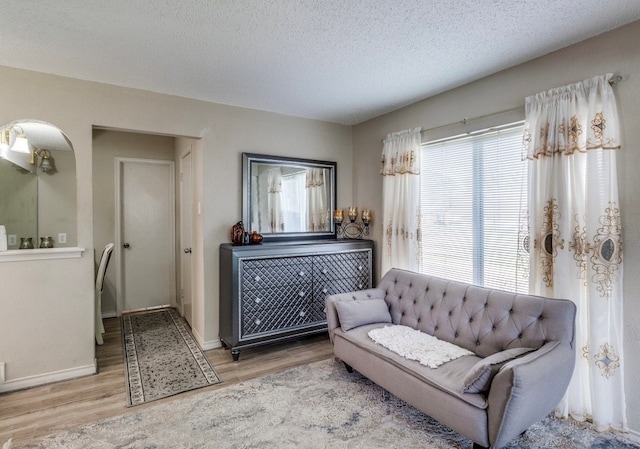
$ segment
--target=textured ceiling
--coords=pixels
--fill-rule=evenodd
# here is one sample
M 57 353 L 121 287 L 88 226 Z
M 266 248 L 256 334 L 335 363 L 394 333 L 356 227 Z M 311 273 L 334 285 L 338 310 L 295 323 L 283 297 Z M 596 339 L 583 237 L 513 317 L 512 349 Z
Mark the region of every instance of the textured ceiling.
M 640 19 L 640 0 L 320 0 L 3 0 L 0 31 L 0 60 L 2 65 L 220 103 L 352 125 Z

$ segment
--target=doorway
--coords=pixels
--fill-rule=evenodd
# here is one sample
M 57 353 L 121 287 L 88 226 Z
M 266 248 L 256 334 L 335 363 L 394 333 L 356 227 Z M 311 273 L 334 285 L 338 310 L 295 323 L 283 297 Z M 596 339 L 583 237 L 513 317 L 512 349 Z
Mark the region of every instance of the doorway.
M 124 311 L 145 309 L 176 304 L 175 240 L 175 196 L 174 161 L 127 158 L 115 158 L 116 220 L 116 291 L 118 315 Z

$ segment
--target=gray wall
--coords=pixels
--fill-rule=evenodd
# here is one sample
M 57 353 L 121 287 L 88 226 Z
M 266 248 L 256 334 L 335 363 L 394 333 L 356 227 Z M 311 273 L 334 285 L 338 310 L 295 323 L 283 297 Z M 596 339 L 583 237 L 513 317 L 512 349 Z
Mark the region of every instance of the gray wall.
M 626 400 L 630 428 L 640 431 L 640 389 L 634 380 L 640 368 L 640 276 L 635 275 L 640 271 L 640 222 L 638 214 L 640 207 L 640 177 L 637 172 L 640 162 L 640 128 L 637 123 L 640 116 L 640 45 L 640 21 L 630 25 L 453 90 L 358 125 L 353 128 L 354 156 L 354 203 L 381 213 L 382 183 L 379 173 L 379 161 L 382 148 L 381 140 L 388 133 L 414 127 L 429 129 L 458 122 L 465 118 L 479 117 L 517 108 L 521 111 L 488 120 L 509 120 L 524 116 L 524 99 L 528 95 L 609 72 L 620 74 L 625 79 L 615 88 L 623 126 L 624 148 L 618 153 L 620 190 L 623 219 L 625 276 L 624 281 L 624 316 Z M 380 249 L 382 242 L 381 219 L 379 215 L 373 233 Z M 448 128 L 453 134 L 462 130 L 462 126 L 453 126 Z
M 104 242 L 94 242 L 94 196 L 93 131 L 95 127 L 177 137 L 194 141 L 195 195 L 203 208 L 194 225 L 198 240 L 194 245 L 196 288 L 194 295 L 194 331 L 201 346 L 212 347 L 218 344 L 218 249 L 220 244 L 228 242 L 230 227 L 241 218 L 241 152 L 249 152 L 335 161 L 338 166 L 338 203 L 344 205 L 352 203 L 352 152 L 351 127 L 100 84 L 4 67 L 0 67 L 0 123 L 27 118 L 46 121 L 60 128 L 69 138 L 75 150 L 77 174 L 77 245 L 86 249 L 80 258 L 60 260 L 7 261 L 0 257 L 0 355 L 0 362 L 5 362 L 7 383 L 1 389 L 14 385 L 27 386 L 86 374 L 96 369 L 93 323 L 95 251 L 101 251 Z M 34 279 L 34 282 L 16 282 L 16 279 Z

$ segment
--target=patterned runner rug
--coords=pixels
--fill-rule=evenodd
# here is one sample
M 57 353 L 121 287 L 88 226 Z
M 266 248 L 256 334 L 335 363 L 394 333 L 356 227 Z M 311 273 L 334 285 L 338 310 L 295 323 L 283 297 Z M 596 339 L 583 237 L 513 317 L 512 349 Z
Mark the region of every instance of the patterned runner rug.
M 148 312 L 122 315 L 122 331 L 124 348 L 126 388 L 129 406 L 137 405 L 217 383 L 221 381 L 188 330 L 185 322 L 174 309 L 161 309 Z

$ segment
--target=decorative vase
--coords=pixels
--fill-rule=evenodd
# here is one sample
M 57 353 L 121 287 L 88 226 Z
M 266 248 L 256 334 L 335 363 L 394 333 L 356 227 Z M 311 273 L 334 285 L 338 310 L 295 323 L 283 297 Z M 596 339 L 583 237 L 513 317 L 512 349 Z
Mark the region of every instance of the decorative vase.
M 53 248 L 54 246 L 54 241 L 52 237 L 50 236 L 40 237 L 40 243 L 39 248 Z
M 244 244 L 245 235 L 245 231 L 244 226 L 242 221 L 239 221 L 232 227 L 231 232 L 231 241 L 233 244 L 240 245 Z
M 34 246 L 32 237 L 22 237 L 21 236 L 20 241 L 19 249 L 34 249 Z
M 263 238 L 263 236 L 256 231 L 252 231 L 249 235 L 249 243 L 252 244 L 258 244 L 262 242 Z

